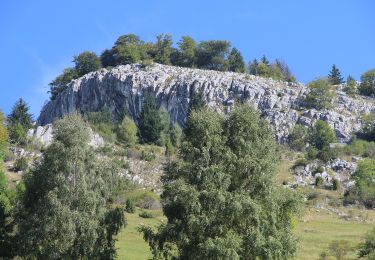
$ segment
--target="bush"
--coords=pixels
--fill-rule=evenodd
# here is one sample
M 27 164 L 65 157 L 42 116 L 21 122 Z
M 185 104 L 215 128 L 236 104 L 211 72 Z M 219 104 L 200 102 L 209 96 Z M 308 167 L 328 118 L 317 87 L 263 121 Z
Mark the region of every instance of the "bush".
M 359 199 L 363 202 L 366 207 L 371 208 L 375 208 L 375 185 L 374 181 L 375 173 L 375 159 L 364 159 L 359 162 L 357 168 L 355 175 L 356 185 L 354 192 L 357 194 Z
M 360 244 L 359 247 L 359 254 L 358 252 L 359 257 L 367 257 L 367 259 L 375 259 L 375 228 L 374 228 L 369 232 L 367 233 L 365 237 L 365 241 Z
M 316 199 L 319 197 L 319 193 L 315 191 L 308 193 L 306 197 L 306 198 L 308 201 Z
M 312 146 L 310 147 L 309 147 L 306 154 L 306 158 L 309 160 L 313 160 L 317 158 L 319 154 L 319 150 Z
M 335 257 L 336 259 L 341 260 L 346 259 L 347 254 L 351 251 L 352 251 L 352 249 L 349 242 L 344 240 L 336 240 L 338 241 L 333 241 L 329 244 L 328 249 L 329 254 Z
M 138 139 L 137 134 L 138 130 L 136 125 L 134 121 L 129 117 L 125 116 L 120 125 L 118 129 L 118 136 L 119 140 L 127 146 L 131 147 L 135 145 L 137 143 Z
M 330 84 L 327 79 L 318 79 L 309 83 L 308 86 L 310 89 L 310 91 L 307 95 L 305 100 L 306 104 L 306 106 L 310 108 L 314 108 L 319 110 L 324 109 L 329 109 L 332 105 L 332 100 L 334 96 L 334 90 Z
M 141 160 L 148 161 L 148 162 L 152 161 L 156 159 L 156 156 L 154 152 L 153 151 L 147 152 L 146 152 L 142 150 L 141 155 Z
M 361 95 L 365 95 L 367 96 L 374 95 L 375 93 L 375 69 L 373 69 L 366 72 L 361 75 L 361 83 L 359 87 L 359 91 Z
M 293 166 L 293 168 L 295 168 L 299 166 L 306 166 L 309 162 L 309 161 L 303 158 L 297 160 L 296 161 Z
M 152 213 L 151 212 L 143 211 L 140 213 L 139 212 L 139 217 L 144 218 L 153 218 L 154 217 Z
M 340 184 L 339 180 L 338 180 L 334 178 L 332 181 L 332 189 L 335 190 L 339 190 L 340 188 Z
M 135 205 L 134 201 L 128 198 L 126 201 L 125 206 L 125 211 L 128 213 L 134 213 L 135 211 Z
M 16 160 L 15 165 L 14 167 L 15 171 L 26 171 L 28 168 L 28 162 L 26 158 L 25 157 L 21 157 Z
M 298 125 L 295 125 L 290 135 L 289 136 L 289 144 L 291 148 L 299 151 L 303 151 L 305 149 L 307 141 L 308 132 L 307 128 L 301 125 L 297 124 Z
M 323 178 L 319 176 L 317 178 L 316 176 L 315 182 L 315 186 L 318 187 L 322 187 L 324 182 Z
M 320 165 L 315 169 L 315 173 L 323 173 L 324 171 L 324 167 Z

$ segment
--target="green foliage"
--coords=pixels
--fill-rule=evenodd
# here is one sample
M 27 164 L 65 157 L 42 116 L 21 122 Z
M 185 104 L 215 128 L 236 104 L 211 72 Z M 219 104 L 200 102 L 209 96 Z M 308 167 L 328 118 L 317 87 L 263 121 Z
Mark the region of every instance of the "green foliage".
M 126 201 L 125 207 L 125 211 L 128 213 L 134 213 L 135 211 L 135 205 L 134 201 L 128 198 Z
M 146 94 L 145 97 L 142 110 L 139 116 L 139 136 L 142 143 L 152 144 L 156 144 L 159 139 L 160 139 L 163 128 L 160 115 L 158 110 L 157 110 L 155 102 L 155 98 L 149 94 Z
M 16 171 L 26 171 L 28 168 L 28 162 L 26 158 L 25 157 L 21 157 L 16 160 L 15 165 L 14 167 Z
M 312 108 L 314 108 L 320 110 L 325 109 L 329 109 L 332 105 L 332 100 L 334 96 L 333 90 L 328 80 L 322 78 L 309 82 L 308 87 L 310 88 L 310 92 L 307 95 L 305 100 L 307 107 Z
M 85 51 L 78 55 L 79 56 L 74 56 L 75 70 L 78 76 L 79 77 L 80 77 L 90 72 L 98 70 L 101 66 L 100 60 L 95 53 L 89 51 Z
M 334 132 L 330 126 L 325 122 L 321 120 L 318 120 L 315 124 L 310 134 L 309 141 L 312 146 L 318 150 L 318 158 L 322 159 L 323 161 L 327 161 L 332 158 L 335 158 L 336 155 L 334 150 L 330 148 L 330 144 L 336 142 L 336 137 Z
M 24 176 L 25 189 L 15 210 L 15 217 L 18 228 L 19 255 L 26 258 L 51 259 L 91 259 L 95 258 L 104 259 L 113 259 L 115 256 L 114 237 L 126 222 L 121 208 L 107 207 L 106 201 L 109 201 L 118 179 L 114 168 L 103 161 L 97 160 L 88 142 L 89 138 L 87 124 L 76 114 L 71 114 L 56 122 L 54 126 L 54 141 L 44 152 L 42 162 Z
M 139 217 L 144 218 L 153 218 L 154 217 L 152 213 L 147 211 L 141 211 L 143 212 L 139 213 Z
M 282 79 L 288 82 L 296 82 L 296 78 L 295 77 L 292 73 L 289 67 L 285 61 L 280 60 L 276 59 L 275 62 L 275 64 L 278 69 L 281 73 L 282 75 Z
M 319 150 L 313 146 L 311 146 L 307 149 L 306 158 L 309 160 L 313 160 L 317 158 L 318 158 L 319 154 Z
M 315 186 L 320 188 L 321 187 L 322 187 L 324 182 L 322 177 L 319 176 L 315 178 Z
M 25 101 L 21 97 L 15 104 L 12 109 L 11 113 L 8 115 L 7 120 L 9 134 L 10 142 L 23 145 L 27 143 L 27 130 L 33 127 L 32 124 L 32 116 L 29 112 L 29 107 Z
M 120 141 L 124 143 L 126 146 L 131 147 L 135 145 L 138 141 L 138 137 L 137 135 L 138 131 L 137 127 L 135 123 L 130 117 L 126 116 L 125 116 L 120 125 L 118 129 L 118 134 L 117 134 Z
M 55 100 L 57 96 L 67 88 L 67 84 L 78 77 L 77 71 L 73 68 L 65 68 L 62 74 L 58 76 L 52 81 L 49 83 L 50 89 L 48 92 L 51 94 L 50 98 L 51 100 Z
M 173 45 L 172 36 L 169 34 L 162 34 L 157 36 L 157 40 L 154 46 L 154 61 L 159 63 L 164 64 L 170 65 L 171 63 L 172 43 Z
M 299 151 L 303 151 L 305 150 L 308 137 L 308 129 L 302 125 L 296 124 L 293 129 L 290 135 L 289 136 L 289 144 L 291 148 Z
M 352 76 L 349 75 L 347 78 L 346 83 L 346 85 L 344 89 L 343 89 L 345 93 L 350 94 L 348 95 L 353 95 L 358 93 L 357 84 L 355 80 Z
M 360 244 L 359 247 L 359 251 L 358 253 L 359 257 L 367 257 L 367 259 L 374 259 L 375 255 L 375 228 L 374 228 L 369 232 L 367 233 L 365 237 L 365 241 Z
M 332 189 L 335 190 L 339 190 L 340 188 L 340 184 L 339 180 L 338 180 L 334 178 L 332 181 Z
M 196 65 L 196 51 L 197 45 L 196 41 L 192 38 L 188 36 L 183 36 L 179 42 L 178 43 L 178 48 L 179 46 L 177 60 L 175 63 L 176 65 L 184 67 L 195 67 Z
M 185 139 L 180 150 L 181 161 L 172 162 L 167 165 L 163 176 L 164 190 L 161 196 L 164 214 L 169 220 L 158 227 L 157 231 L 147 227 L 142 227 L 144 238 L 150 245 L 154 258 L 197 259 L 280 259 L 292 257 L 296 249 L 295 239 L 292 234 L 292 218 L 298 207 L 297 199 L 291 191 L 275 187 L 273 179 L 277 162 L 276 146 L 273 135 L 266 121 L 260 119 L 258 114 L 248 106 L 242 106 L 235 109 L 228 118 L 224 118 L 219 114 L 207 109 L 193 111 L 190 117 Z
M 365 157 L 375 158 L 375 142 L 371 142 L 354 138 L 348 145 L 341 149 L 336 149 L 338 150 L 337 152 L 341 154 L 348 155 L 354 155 L 358 156 Z
M 333 241 L 329 244 L 328 249 L 329 255 L 333 256 L 338 260 L 344 260 L 350 251 L 353 251 L 349 242 L 345 240 L 335 240 L 337 241 Z
M 230 42 L 226 41 L 218 40 L 212 40 L 210 41 L 204 41 L 200 42 L 197 48 L 197 64 L 198 68 L 208 69 L 211 70 L 226 71 L 228 68 L 228 60 L 230 49 Z
M 182 138 L 183 132 L 181 128 L 178 123 L 176 123 L 172 125 L 170 131 L 170 137 L 171 143 L 173 146 L 174 147 L 180 147 Z
M 375 94 L 375 69 L 373 69 L 366 72 L 361 75 L 361 83 L 359 87 L 359 91 L 361 95 L 363 95 L 370 96 Z
M 167 110 L 163 107 L 161 107 L 158 112 L 159 112 L 160 122 L 162 129 L 160 135 L 160 137 L 157 143 L 161 146 L 166 146 L 168 142 L 169 144 L 170 142 L 170 126 L 171 128 L 170 121 L 170 116 Z
M 310 139 L 310 143 L 316 147 L 317 149 L 321 150 L 326 147 L 329 147 L 329 144 L 332 143 L 336 142 L 336 137 L 334 132 L 330 126 L 325 122 L 321 120 L 318 120 L 315 124 L 311 132 Z
M 204 91 L 203 89 L 196 91 L 193 90 L 193 88 L 190 92 L 190 99 L 189 106 L 187 114 L 187 120 L 193 110 L 200 110 L 205 108 L 206 106 L 205 96 Z
M 86 118 L 88 122 L 89 122 L 92 129 L 101 136 L 107 141 L 110 142 L 114 142 L 117 140 L 116 129 L 116 121 L 113 117 L 112 113 L 107 107 L 103 107 L 101 110 L 94 112 L 90 112 L 85 115 Z
M 5 150 L 6 149 L 4 149 L 8 141 L 8 139 L 9 137 L 7 128 L 5 126 L 5 120 L 4 115 L 2 111 L 0 111 L 0 158 L 3 158 Z
M 283 80 L 289 82 L 295 82 L 296 80 L 290 69 L 287 64 L 283 61 L 276 59 L 274 63 L 270 64 L 265 55 L 264 54 L 259 63 L 257 59 L 255 59 L 250 63 L 248 67 L 249 73 L 253 75 L 271 78 L 278 80 Z
M 4 173 L 3 168 L 3 162 L 8 139 L 7 131 L 4 125 L 5 119 L 2 112 L 0 110 L 0 258 L 6 259 L 12 256 L 13 246 L 11 239 L 13 230 L 13 224 L 10 218 L 12 212 L 12 208 L 11 195 L 8 189 L 7 179 Z
M 337 65 L 333 64 L 330 72 L 328 76 L 328 80 L 330 84 L 334 85 L 338 85 L 344 83 L 343 78 L 340 71 L 336 66 Z
M 357 169 L 355 175 L 356 184 L 356 188 L 355 193 L 364 204 L 367 208 L 375 208 L 375 183 L 373 182 L 375 175 L 375 159 L 362 159 L 358 164 Z
M 229 56 L 229 61 L 228 59 L 229 67 L 229 71 L 244 73 L 245 71 L 245 64 L 243 60 L 243 58 L 241 54 L 238 50 L 237 48 L 233 48 Z

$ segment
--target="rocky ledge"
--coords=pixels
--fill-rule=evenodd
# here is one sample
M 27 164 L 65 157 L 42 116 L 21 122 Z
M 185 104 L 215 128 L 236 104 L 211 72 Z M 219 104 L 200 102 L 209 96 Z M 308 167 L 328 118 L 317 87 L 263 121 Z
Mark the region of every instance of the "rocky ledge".
M 99 110 L 106 106 L 118 118 L 126 108 L 135 121 L 142 108 L 145 93 L 149 91 L 155 95 L 158 106 L 166 108 L 170 114 L 171 121 L 184 125 L 191 95 L 191 92 L 203 91 L 208 105 L 213 108 L 224 113 L 230 111 L 236 99 L 240 99 L 256 108 L 272 125 L 278 142 L 285 143 L 292 128 L 297 123 L 310 126 L 320 119 L 326 121 L 335 131 L 340 142 L 348 141 L 354 132 L 362 128 L 361 115 L 368 113 L 374 109 L 374 100 L 360 97 L 351 97 L 339 90 L 334 100 L 333 108 L 329 110 L 318 110 L 304 108 L 304 99 L 309 90 L 304 84 L 295 84 L 244 74 L 184 68 L 156 64 L 146 67 L 135 64 L 120 66 L 110 69 L 103 69 L 88 74 L 69 83 L 68 88 L 54 100 L 47 103 L 43 108 L 38 120 L 38 125 L 43 126 L 53 122 L 54 120 L 74 111 L 78 111 L 82 113 Z

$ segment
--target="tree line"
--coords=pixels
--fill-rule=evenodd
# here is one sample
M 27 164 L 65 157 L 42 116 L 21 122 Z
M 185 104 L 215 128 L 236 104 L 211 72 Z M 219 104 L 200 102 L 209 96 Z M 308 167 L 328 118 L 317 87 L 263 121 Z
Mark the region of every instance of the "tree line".
M 119 37 L 111 48 L 105 50 L 98 56 L 93 52 L 85 51 L 78 55 L 73 57 L 74 67 L 64 69 L 62 73 L 49 83 L 50 87 L 51 100 L 55 99 L 66 87 L 69 82 L 88 73 L 99 69 L 134 63 L 141 63 L 147 66 L 153 62 L 168 65 L 222 71 L 229 71 L 242 73 L 249 72 L 250 74 L 272 78 L 292 82 L 297 81 L 285 61 L 277 60 L 271 64 L 264 55 L 259 62 L 255 60 L 246 65 L 241 53 L 237 48 L 233 47 L 230 41 L 220 40 L 211 40 L 198 42 L 189 36 L 183 36 L 175 45 L 171 35 L 167 34 L 158 35 L 155 42 L 148 42 L 142 41 L 136 34 L 128 34 Z

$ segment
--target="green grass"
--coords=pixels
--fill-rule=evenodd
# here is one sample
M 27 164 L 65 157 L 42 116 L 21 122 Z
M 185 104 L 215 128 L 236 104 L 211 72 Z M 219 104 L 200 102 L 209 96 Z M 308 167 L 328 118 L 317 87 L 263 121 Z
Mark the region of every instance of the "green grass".
M 128 224 L 126 228 L 121 231 L 117 237 L 118 240 L 116 244 L 117 252 L 118 256 L 117 259 L 122 260 L 143 260 L 151 258 L 151 254 L 147 243 L 143 239 L 142 235 L 138 232 L 137 228 L 142 225 L 152 226 L 156 226 L 162 222 L 163 218 L 161 210 L 147 210 L 148 212 L 152 212 L 155 217 L 146 219 L 139 217 L 140 210 L 138 210 L 133 214 L 126 213 L 127 222 Z
M 367 223 L 355 221 L 348 221 L 341 219 L 336 215 L 330 215 L 328 211 L 320 210 L 318 213 L 314 208 L 306 211 L 297 223 L 295 233 L 299 241 L 297 254 L 295 259 L 318 259 L 321 252 L 327 249 L 329 243 L 335 240 L 348 240 L 352 246 L 356 247 L 363 237 L 365 233 L 369 231 L 374 226 L 375 212 L 367 210 L 366 213 L 369 214 Z M 132 214 L 126 214 L 128 226 L 120 232 L 116 246 L 118 249 L 118 259 L 124 260 L 129 259 L 135 260 L 140 259 L 149 259 L 151 256 L 148 245 L 143 239 L 142 235 L 136 229 L 141 225 L 157 226 L 164 219 L 160 210 L 151 212 L 157 217 L 150 219 L 144 219 L 138 216 L 139 210 Z M 355 250 L 349 255 L 350 259 L 355 258 Z M 352 210 L 356 215 L 360 214 L 360 210 Z M 349 211 L 346 209 L 341 209 L 344 211 Z
M 369 215 L 368 223 L 366 223 L 355 221 L 348 221 L 341 219 L 336 215 L 331 215 L 326 211 L 321 211 L 317 212 L 315 209 L 306 212 L 305 214 L 297 224 L 296 231 L 296 236 L 298 237 L 299 241 L 298 249 L 296 259 L 318 259 L 321 252 L 327 249 L 329 243 L 335 240 L 344 240 L 349 241 L 354 248 L 350 255 L 349 254 L 350 259 L 356 258 L 356 247 L 366 233 L 374 227 L 374 211 L 366 211 Z M 359 210 L 352 210 L 356 214 L 360 214 Z

